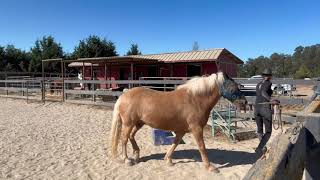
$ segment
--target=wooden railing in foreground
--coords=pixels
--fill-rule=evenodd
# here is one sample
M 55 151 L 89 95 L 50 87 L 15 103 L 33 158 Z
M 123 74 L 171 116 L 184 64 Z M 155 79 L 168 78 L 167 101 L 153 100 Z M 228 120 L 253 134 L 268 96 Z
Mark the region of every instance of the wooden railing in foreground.
M 320 168 L 320 100 L 320 96 L 316 100 L 311 103 L 301 112 L 297 113 L 297 122 L 294 124 L 282 134 L 275 137 L 271 143 L 267 151 L 250 169 L 243 179 L 248 180 L 256 179 L 258 180 L 263 179 L 267 180 L 282 179 L 299 180 L 304 179 L 308 180 L 315 179 L 319 179 L 320 175 L 319 166 Z

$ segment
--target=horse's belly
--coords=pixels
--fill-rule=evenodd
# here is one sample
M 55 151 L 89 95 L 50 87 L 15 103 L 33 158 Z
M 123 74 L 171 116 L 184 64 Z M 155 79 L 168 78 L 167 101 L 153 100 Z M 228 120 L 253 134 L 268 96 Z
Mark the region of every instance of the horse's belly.
M 146 124 L 154 128 L 159 129 L 171 131 L 180 131 L 187 132 L 188 130 L 188 128 L 187 121 L 181 118 L 182 117 L 177 118 L 176 115 L 165 114 L 161 114 L 155 115 L 156 114 L 152 114 L 148 115 L 144 115 L 146 116 L 142 117 L 142 121 Z

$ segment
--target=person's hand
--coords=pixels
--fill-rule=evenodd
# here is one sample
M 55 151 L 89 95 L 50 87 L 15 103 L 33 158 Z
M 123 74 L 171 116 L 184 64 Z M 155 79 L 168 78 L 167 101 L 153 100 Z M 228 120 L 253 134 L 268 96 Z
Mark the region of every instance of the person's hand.
M 271 100 L 271 104 L 274 105 L 279 105 L 280 103 L 280 101 L 276 99 L 272 99 L 274 100 Z

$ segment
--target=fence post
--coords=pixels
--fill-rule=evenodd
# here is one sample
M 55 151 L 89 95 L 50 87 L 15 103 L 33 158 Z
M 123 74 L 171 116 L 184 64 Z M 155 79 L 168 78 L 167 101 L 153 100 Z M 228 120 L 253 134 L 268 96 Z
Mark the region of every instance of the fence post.
M 95 102 L 96 101 L 95 88 L 96 84 L 94 83 L 92 83 L 92 89 L 94 93 L 93 96 L 93 101 Z
M 44 68 L 44 64 L 42 60 L 42 84 L 41 82 L 42 86 L 42 100 L 44 104 L 45 102 L 45 79 Z
M 26 81 L 27 85 L 26 86 L 26 95 L 27 97 L 26 96 L 27 100 L 27 105 L 28 103 L 28 93 L 29 81 Z
M 67 100 L 67 96 L 66 89 L 68 89 L 68 87 L 66 83 L 64 82 L 63 81 L 64 86 L 63 84 L 64 92 L 63 90 L 64 101 Z
M 64 80 L 65 72 L 64 73 L 65 69 L 65 65 L 63 60 L 61 58 L 61 64 L 62 68 L 61 66 L 62 72 L 62 102 L 66 101 L 65 100 L 64 92 L 65 88 Z
M 6 81 L 5 85 L 6 89 L 6 94 L 8 97 L 8 89 L 7 78 L 6 76 Z
M 22 96 L 24 96 L 24 94 L 25 82 L 21 82 L 22 88 Z
M 134 79 L 134 73 L 133 75 L 134 71 L 134 67 L 132 62 L 131 64 L 130 67 L 131 65 L 130 71 L 131 69 L 131 77 L 130 78 L 132 82 Z M 133 84 L 131 83 L 130 82 L 129 89 L 133 88 Z

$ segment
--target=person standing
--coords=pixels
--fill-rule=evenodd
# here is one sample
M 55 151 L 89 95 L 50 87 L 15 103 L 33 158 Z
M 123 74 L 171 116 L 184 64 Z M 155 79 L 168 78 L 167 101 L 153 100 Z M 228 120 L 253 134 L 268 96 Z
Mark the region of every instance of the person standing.
M 255 116 L 255 120 L 257 125 L 257 134 L 260 141 L 259 145 L 258 146 L 255 150 L 255 152 L 260 154 L 264 153 L 266 150 L 265 144 L 266 145 L 271 136 L 272 128 L 272 123 L 271 96 L 273 92 L 271 88 L 272 84 L 271 81 L 272 77 L 272 73 L 271 69 L 268 68 L 264 70 L 262 74 L 263 80 L 257 84 L 256 91 L 255 112 L 254 111 Z M 263 123 L 265 127 L 265 133 L 263 133 Z

